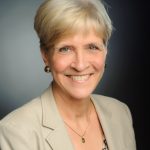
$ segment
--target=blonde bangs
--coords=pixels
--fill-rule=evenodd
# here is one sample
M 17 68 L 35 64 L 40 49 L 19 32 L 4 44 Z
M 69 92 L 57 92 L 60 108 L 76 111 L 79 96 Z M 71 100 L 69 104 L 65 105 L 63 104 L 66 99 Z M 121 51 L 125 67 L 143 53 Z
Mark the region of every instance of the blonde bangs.
M 54 36 L 53 34 L 53 45 L 59 41 L 63 38 L 73 35 L 75 35 L 77 33 L 83 33 L 81 34 L 86 35 L 90 32 L 89 31 L 93 30 L 97 36 L 101 37 L 103 39 L 104 43 L 105 44 L 106 44 L 107 34 L 105 31 L 106 31 L 106 27 L 103 22 L 101 22 L 97 19 L 93 19 L 95 18 L 88 16 L 90 15 L 86 15 L 82 12 L 81 14 L 76 14 L 76 17 L 75 15 L 71 16 L 71 14 L 65 15 L 61 17 L 61 20 L 63 21 L 58 20 L 61 21 L 55 25 L 55 36 Z M 66 18 L 70 17 L 69 18 L 69 19 Z M 49 41 L 51 41 L 50 38 Z M 51 34 L 51 31 L 50 32 Z
M 88 34 L 89 30 L 94 30 L 95 34 L 103 39 L 105 45 L 107 45 L 107 42 L 110 37 L 112 29 L 111 21 L 103 5 L 100 1 L 96 0 L 47 0 L 39 9 L 35 18 L 35 29 L 37 32 L 40 39 L 40 43 L 42 48 L 48 49 L 52 48 L 59 40 L 68 36 L 70 36 L 79 32 L 84 34 Z

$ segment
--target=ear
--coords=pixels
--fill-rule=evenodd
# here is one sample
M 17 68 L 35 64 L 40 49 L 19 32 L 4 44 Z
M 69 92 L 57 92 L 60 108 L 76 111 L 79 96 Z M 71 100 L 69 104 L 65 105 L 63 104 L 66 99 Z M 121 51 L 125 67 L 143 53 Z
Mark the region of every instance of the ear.
M 46 66 L 49 66 L 49 59 L 48 54 L 49 54 L 47 50 L 46 52 L 46 50 L 41 48 L 41 54 L 44 62 Z

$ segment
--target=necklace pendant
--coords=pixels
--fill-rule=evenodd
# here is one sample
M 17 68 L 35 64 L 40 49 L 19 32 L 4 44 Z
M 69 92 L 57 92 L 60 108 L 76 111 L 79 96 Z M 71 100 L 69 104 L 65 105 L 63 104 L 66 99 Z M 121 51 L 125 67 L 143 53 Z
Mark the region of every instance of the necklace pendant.
M 85 143 L 85 138 L 82 137 L 82 143 Z

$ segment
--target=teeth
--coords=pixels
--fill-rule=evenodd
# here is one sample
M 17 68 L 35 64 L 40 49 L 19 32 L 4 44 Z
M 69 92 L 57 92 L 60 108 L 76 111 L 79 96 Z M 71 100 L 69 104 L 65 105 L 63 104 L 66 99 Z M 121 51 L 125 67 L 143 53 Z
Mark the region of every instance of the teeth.
M 88 79 L 89 77 L 89 75 L 83 75 L 79 76 L 72 76 L 71 78 L 75 81 L 84 81 Z

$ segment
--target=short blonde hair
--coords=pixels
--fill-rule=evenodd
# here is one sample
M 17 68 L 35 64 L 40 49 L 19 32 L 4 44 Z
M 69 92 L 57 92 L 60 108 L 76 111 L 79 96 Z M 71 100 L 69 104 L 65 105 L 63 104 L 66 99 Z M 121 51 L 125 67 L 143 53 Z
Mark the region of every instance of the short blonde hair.
M 38 35 L 40 40 L 40 44 L 41 48 L 48 49 L 52 48 L 58 40 L 59 40 L 64 37 L 77 32 L 81 32 L 88 33 L 88 30 L 92 28 L 95 30 L 95 33 L 102 37 L 105 45 L 107 45 L 107 43 L 111 35 L 112 29 L 112 25 L 111 21 L 101 0 L 46 0 L 45 2 L 41 4 L 41 5 L 37 11 L 35 18 L 34 27 Z

